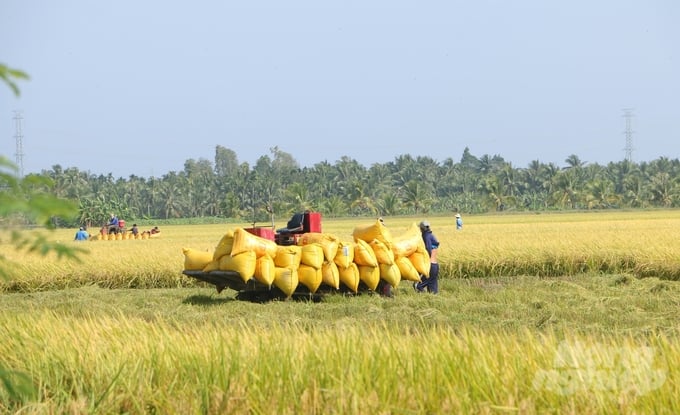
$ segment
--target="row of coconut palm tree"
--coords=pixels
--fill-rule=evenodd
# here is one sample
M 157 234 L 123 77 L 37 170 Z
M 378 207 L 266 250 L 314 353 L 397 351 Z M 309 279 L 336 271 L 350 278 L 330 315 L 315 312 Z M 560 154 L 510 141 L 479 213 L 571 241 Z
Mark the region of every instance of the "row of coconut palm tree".
M 232 218 L 257 222 L 269 220 L 271 213 L 281 218 L 301 209 L 320 210 L 327 216 L 404 215 L 445 212 L 534 211 L 556 210 L 673 207 L 680 205 L 680 162 L 676 159 L 661 158 L 648 162 L 637 163 L 625 160 L 603 165 L 581 161 L 577 155 L 568 156 L 563 167 L 534 160 L 525 167 L 515 167 L 498 155 L 475 157 L 466 147 L 459 162 L 449 158 L 439 161 L 429 157 L 402 155 L 387 163 L 375 163 L 368 167 L 345 155 L 333 164 L 323 160 L 311 167 L 300 167 L 292 155 L 275 148 L 270 149 L 270 154 L 260 157 L 253 166 L 239 162 L 236 154 L 228 148 L 217 146 L 214 159 L 187 160 L 182 171 L 172 171 L 160 177 L 141 177 L 115 178 L 110 174 L 95 174 L 57 165 L 40 173 L 55 182 L 51 192 L 58 197 L 78 201 L 81 213 L 74 221 L 85 224 L 98 224 L 106 220 L 112 211 L 129 218 L 167 219 L 178 218 Z

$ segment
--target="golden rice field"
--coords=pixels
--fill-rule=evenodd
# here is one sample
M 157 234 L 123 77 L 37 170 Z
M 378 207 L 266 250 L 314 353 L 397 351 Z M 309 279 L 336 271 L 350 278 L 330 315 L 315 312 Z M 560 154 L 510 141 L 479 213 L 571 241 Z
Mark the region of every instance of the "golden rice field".
M 34 394 L 17 397 L 0 386 L 0 413 L 44 414 L 48 413 L 315 414 L 425 414 L 514 413 L 531 414 L 678 413 L 680 409 L 680 350 L 678 317 L 680 265 L 680 211 L 464 216 L 464 230 L 456 231 L 452 217 L 427 217 L 440 241 L 441 294 L 416 294 L 404 280 L 393 297 L 329 295 L 323 302 L 280 301 L 258 304 L 234 300 L 234 291 L 216 292 L 215 288 L 183 276 L 183 247 L 212 250 L 231 224 L 203 226 L 164 226 L 159 239 L 85 242 L 71 242 L 76 230 L 58 230 L 48 237 L 88 250 L 79 263 L 15 252 L 0 233 L 0 251 L 11 264 L 13 280 L 0 282 L 0 366 L 16 383 L 29 382 Z M 376 218 L 324 220 L 324 230 L 350 242 L 353 227 Z M 394 236 L 422 218 L 384 218 Z
M 650 212 L 612 212 L 487 216 L 468 216 L 463 231 L 456 231 L 452 218 L 436 217 L 428 218 L 441 243 L 440 258 L 442 278 L 482 278 L 523 275 L 538 276 L 559 276 L 586 272 L 623 273 L 638 277 L 656 277 L 669 280 L 680 280 L 680 211 L 654 211 Z M 14 262 L 15 278 L 12 283 L 0 285 L 1 291 L 31 291 L 93 284 L 113 288 L 185 286 L 190 283 L 181 273 L 184 259 L 182 252 L 183 247 L 212 251 L 227 229 L 237 226 L 247 227 L 252 225 L 244 223 L 219 225 L 164 226 L 161 236 L 155 239 L 84 242 L 71 241 L 76 230 L 59 230 L 49 237 L 89 250 L 82 263 L 56 261 L 52 258 L 27 257 L 22 253 L 15 252 L 7 245 L 0 245 L 5 257 Z M 354 226 L 373 222 L 374 218 L 325 220 L 323 231 L 337 236 L 342 240 L 351 242 Z M 385 218 L 393 236 L 398 235 L 421 218 Z M 7 242 L 9 238 L 3 237 L 0 241 Z

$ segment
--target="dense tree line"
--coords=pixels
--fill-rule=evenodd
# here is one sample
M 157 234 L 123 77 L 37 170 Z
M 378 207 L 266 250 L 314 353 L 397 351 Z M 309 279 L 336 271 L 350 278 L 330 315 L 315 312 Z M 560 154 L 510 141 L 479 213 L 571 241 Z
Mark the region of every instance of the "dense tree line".
M 650 162 L 637 163 L 625 160 L 604 165 L 582 162 L 576 154 L 566 158 L 564 167 L 536 160 L 519 169 L 498 155 L 475 157 L 466 147 L 459 162 L 449 158 L 441 162 L 428 157 L 397 156 L 394 161 L 367 167 L 346 156 L 332 164 L 326 161 L 301 169 L 293 156 L 275 147 L 251 165 L 239 162 L 235 151 L 217 145 L 214 160 L 186 160 L 183 171 L 172 171 L 160 177 L 143 178 L 133 175 L 126 179 L 88 173 L 73 167 L 64 169 L 58 165 L 40 173 L 55 182 L 50 190 L 55 196 L 76 201 L 79 205 L 79 215 L 74 224 L 101 224 L 112 211 L 128 219 L 210 218 L 231 218 L 261 222 L 270 220 L 270 211 L 278 218 L 287 217 L 293 212 L 308 209 L 321 211 L 326 216 L 404 215 L 449 212 L 479 213 L 493 211 L 529 211 L 669 207 L 680 206 L 680 162 L 676 159 L 660 158 Z

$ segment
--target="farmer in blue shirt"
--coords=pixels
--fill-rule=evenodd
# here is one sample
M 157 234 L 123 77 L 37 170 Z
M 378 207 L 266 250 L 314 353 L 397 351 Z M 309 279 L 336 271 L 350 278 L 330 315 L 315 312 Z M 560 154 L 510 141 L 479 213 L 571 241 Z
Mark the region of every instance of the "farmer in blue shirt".
M 111 217 L 107 225 L 108 227 L 108 233 L 111 234 L 117 234 L 119 230 L 119 220 L 115 214 L 111 213 Z
M 84 241 L 89 239 L 89 235 L 87 231 L 82 227 L 81 228 L 80 226 L 79 231 L 76 232 L 74 240 L 79 241 Z
M 428 221 L 421 221 L 419 225 L 424 243 L 430 259 L 430 265 L 429 278 L 421 274 L 421 281 L 413 284 L 414 288 L 417 292 L 428 292 L 436 295 L 439 291 L 438 286 L 438 280 L 439 266 L 437 260 L 437 253 L 439 246 L 439 242 L 430 228 L 430 225 Z

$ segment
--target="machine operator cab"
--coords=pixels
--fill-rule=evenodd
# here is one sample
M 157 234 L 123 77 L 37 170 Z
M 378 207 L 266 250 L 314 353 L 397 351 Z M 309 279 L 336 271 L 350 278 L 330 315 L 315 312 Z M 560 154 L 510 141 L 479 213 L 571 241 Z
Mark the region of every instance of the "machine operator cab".
M 275 242 L 279 245 L 296 245 L 299 237 L 305 233 L 314 232 L 321 233 L 321 213 L 308 210 L 300 213 L 295 213 L 291 219 L 288 222 L 285 228 L 276 229 Z

